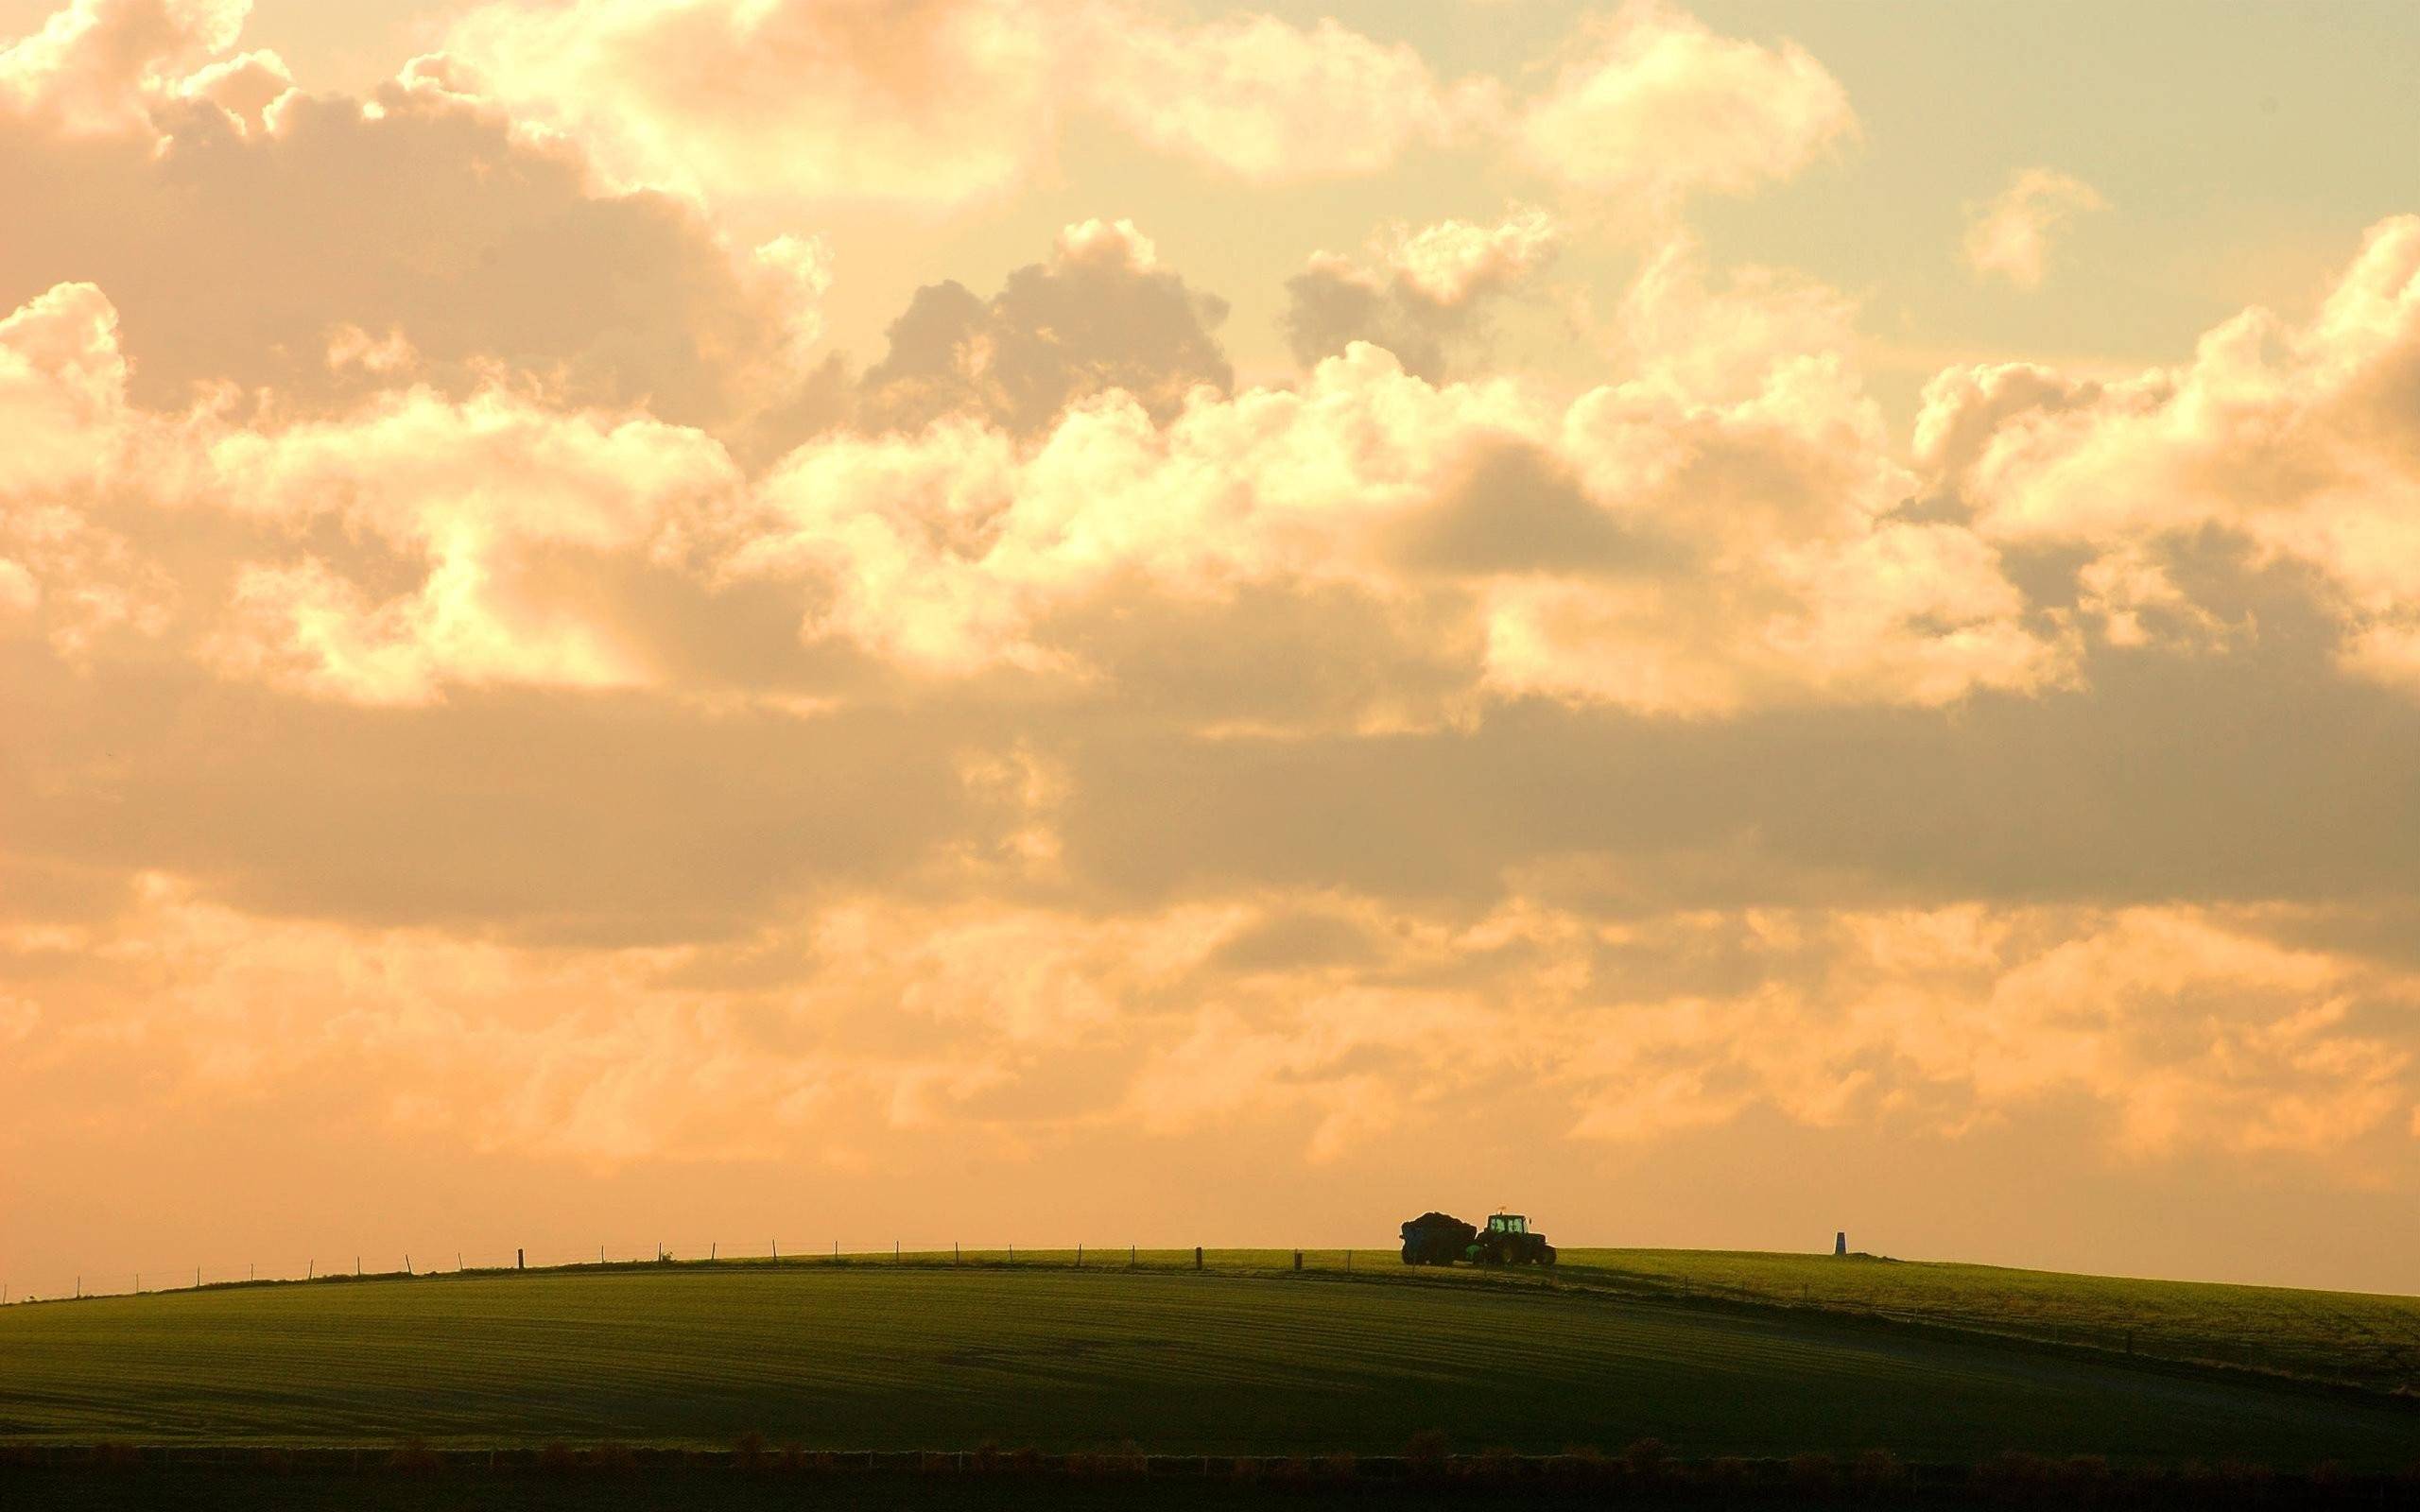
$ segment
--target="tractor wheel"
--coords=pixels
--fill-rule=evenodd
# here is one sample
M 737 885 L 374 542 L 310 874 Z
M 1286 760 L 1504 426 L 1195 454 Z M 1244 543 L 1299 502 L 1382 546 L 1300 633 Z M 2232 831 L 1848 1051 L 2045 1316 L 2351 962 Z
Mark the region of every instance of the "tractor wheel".
M 1551 1266 L 1557 1263 L 1558 1253 L 1554 1246 L 1547 1245 L 1542 1246 L 1538 1261 L 1545 1265 Z

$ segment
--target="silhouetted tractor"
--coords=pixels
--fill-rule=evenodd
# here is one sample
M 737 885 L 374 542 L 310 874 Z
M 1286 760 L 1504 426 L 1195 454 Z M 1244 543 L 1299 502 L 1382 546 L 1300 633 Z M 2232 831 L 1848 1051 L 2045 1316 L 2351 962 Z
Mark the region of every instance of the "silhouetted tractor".
M 1489 1265 L 1535 1263 L 1550 1265 L 1556 1263 L 1557 1251 L 1543 1236 L 1529 1229 L 1526 1216 L 1500 1212 L 1490 1216 L 1483 1229 L 1443 1212 L 1431 1211 L 1402 1225 L 1402 1258 L 1405 1264 L 1447 1265 L 1459 1261 Z

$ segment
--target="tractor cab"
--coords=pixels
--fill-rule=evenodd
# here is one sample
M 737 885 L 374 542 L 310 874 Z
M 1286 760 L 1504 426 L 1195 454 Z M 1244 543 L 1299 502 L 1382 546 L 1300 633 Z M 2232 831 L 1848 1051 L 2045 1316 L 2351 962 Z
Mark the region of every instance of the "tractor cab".
M 1487 1230 L 1492 1234 L 1528 1234 L 1526 1216 L 1499 1212 L 1489 1217 L 1487 1221 Z

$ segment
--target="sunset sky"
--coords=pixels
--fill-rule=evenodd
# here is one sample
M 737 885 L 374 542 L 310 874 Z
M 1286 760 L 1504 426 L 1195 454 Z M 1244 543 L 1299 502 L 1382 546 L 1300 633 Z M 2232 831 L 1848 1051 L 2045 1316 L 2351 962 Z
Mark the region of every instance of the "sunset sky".
M 1559 1244 L 1872 1249 L 1919 1257 L 2420 1293 L 2420 10 L 2406 5 L 1586 4 L 1521 0 L 0 0 L 0 1272 L 12 1296 L 179 1270 L 723 1246 L 1387 1245 L 1419 1211 L 1525 1210 Z

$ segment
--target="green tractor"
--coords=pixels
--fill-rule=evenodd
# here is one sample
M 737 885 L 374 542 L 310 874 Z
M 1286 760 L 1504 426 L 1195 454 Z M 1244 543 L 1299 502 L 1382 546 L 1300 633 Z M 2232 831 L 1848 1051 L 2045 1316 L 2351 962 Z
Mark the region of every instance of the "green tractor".
M 1500 1212 L 1489 1216 L 1485 1228 L 1478 1235 L 1468 1258 L 1482 1264 L 1555 1264 L 1558 1253 L 1543 1235 L 1530 1231 L 1526 1216 Z
M 1488 1265 L 1536 1263 L 1553 1265 L 1558 1252 L 1542 1235 L 1530 1230 L 1526 1216 L 1500 1212 L 1490 1215 L 1483 1229 L 1443 1212 L 1431 1211 L 1402 1225 L 1403 1261 L 1406 1264 L 1448 1265 L 1458 1261 Z

